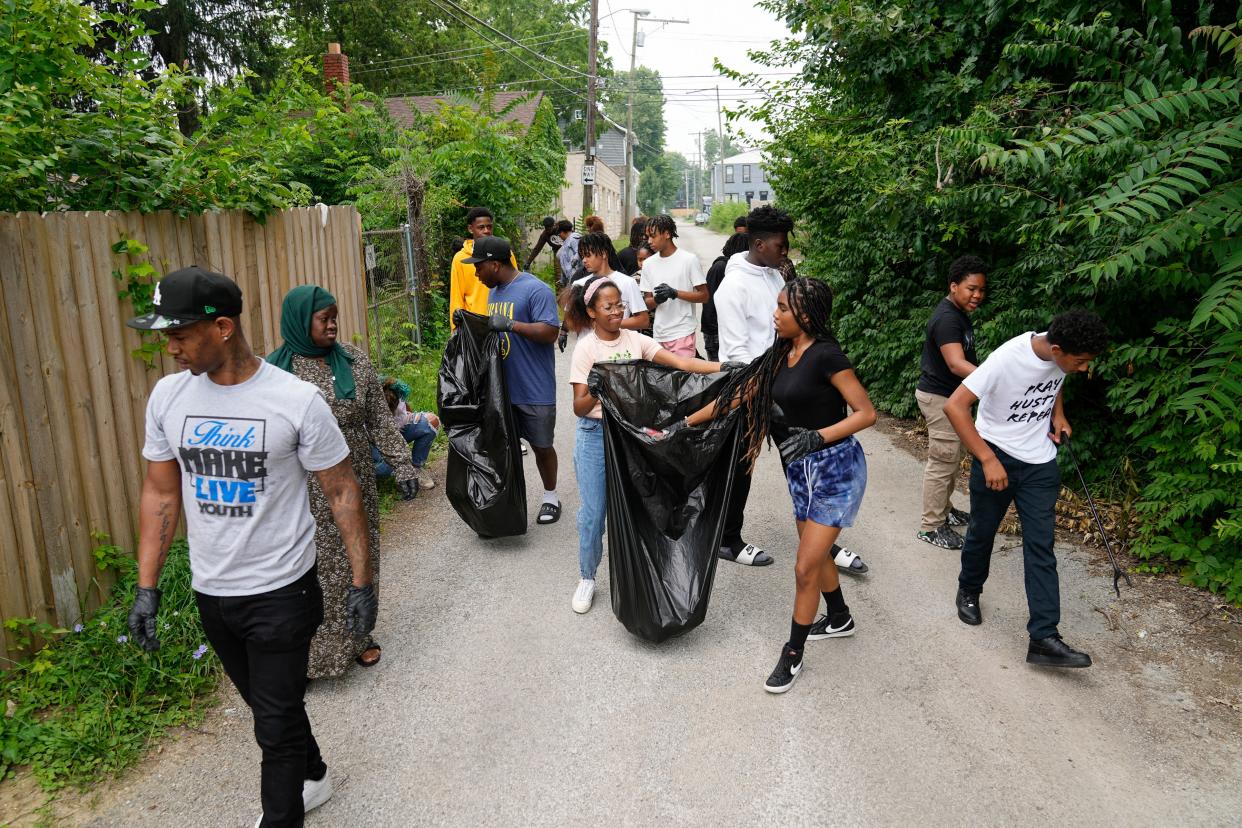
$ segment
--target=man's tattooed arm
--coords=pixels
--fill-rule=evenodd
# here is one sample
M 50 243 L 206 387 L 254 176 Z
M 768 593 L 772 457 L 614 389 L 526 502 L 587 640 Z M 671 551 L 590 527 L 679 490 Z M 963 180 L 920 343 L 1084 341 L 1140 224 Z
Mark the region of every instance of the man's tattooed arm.
M 182 500 L 181 493 L 181 469 L 175 460 L 149 462 L 140 500 L 138 559 L 139 574 L 138 587 L 156 587 L 179 520 Z
M 316 473 L 322 489 L 329 503 L 336 525 L 343 540 L 352 571 L 354 585 L 360 587 L 371 583 L 372 579 L 369 552 L 368 524 L 363 504 L 361 488 L 348 457 L 335 466 Z

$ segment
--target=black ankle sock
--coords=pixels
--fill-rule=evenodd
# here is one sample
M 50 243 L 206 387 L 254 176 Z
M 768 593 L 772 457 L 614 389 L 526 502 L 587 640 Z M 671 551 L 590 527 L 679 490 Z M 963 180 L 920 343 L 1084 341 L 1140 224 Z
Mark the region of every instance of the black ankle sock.
M 790 637 L 786 645 L 790 649 L 794 650 L 800 653 L 803 651 L 811 626 L 808 624 L 800 624 L 795 620 L 791 620 L 791 630 Z
M 831 618 L 848 612 L 848 607 L 844 601 L 843 595 L 840 586 L 831 592 L 823 592 L 822 594 L 826 603 L 827 610 L 826 614 Z

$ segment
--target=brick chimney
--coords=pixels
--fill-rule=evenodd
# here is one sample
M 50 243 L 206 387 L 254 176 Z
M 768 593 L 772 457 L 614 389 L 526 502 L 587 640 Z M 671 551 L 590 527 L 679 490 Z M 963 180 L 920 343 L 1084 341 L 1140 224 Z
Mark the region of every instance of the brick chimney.
M 329 95 L 333 95 L 338 85 L 346 86 L 350 83 L 349 72 L 349 64 L 347 56 L 341 53 L 341 47 L 339 43 L 328 43 L 328 53 L 323 56 L 323 73 L 325 93 Z

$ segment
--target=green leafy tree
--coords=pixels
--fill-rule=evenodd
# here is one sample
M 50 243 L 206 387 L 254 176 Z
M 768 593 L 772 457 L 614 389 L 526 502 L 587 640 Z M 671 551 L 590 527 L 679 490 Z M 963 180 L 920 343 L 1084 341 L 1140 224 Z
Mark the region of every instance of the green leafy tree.
M 774 2 L 769 3 L 800 36 L 767 55 L 769 67 L 806 66 L 792 83 L 770 84 L 767 100 L 745 113 L 764 121 L 775 140 L 769 151 L 776 195 L 796 215 L 805 271 L 830 280 L 837 296 L 835 325 L 877 404 L 903 417 L 915 414 L 912 396 L 925 318 L 943 291 L 948 261 L 965 252 L 979 253 L 991 262 L 989 301 L 977 314 L 976 332 L 983 353 L 1021 331 L 1042 328 L 1056 311 L 1080 305 L 1097 310 L 1111 326 L 1115 343 L 1088 378 L 1068 385 L 1079 450 L 1101 489 L 1130 507 L 1134 550 L 1158 564 L 1171 561 L 1190 581 L 1242 599 L 1242 484 L 1238 408 L 1242 393 L 1242 286 L 1239 282 L 1239 74 L 1236 12 L 1210 3 L 1106 3 L 1087 10 L 1067 0 L 1041 0 L 1018 8 L 982 2 Z
M 619 73 L 609 80 L 607 91 L 604 97 L 606 115 L 621 126 L 627 123 L 629 92 L 633 90 L 633 130 L 636 143 L 634 150 L 634 162 L 637 170 L 645 170 L 649 164 L 663 154 L 666 130 L 664 114 L 663 83 L 659 72 L 645 67 L 637 67 L 632 75 L 627 72 Z
M 666 151 L 663 155 L 649 164 L 640 174 L 637 194 L 640 210 L 648 215 L 659 213 L 684 203 L 685 171 L 694 169 L 680 153 Z

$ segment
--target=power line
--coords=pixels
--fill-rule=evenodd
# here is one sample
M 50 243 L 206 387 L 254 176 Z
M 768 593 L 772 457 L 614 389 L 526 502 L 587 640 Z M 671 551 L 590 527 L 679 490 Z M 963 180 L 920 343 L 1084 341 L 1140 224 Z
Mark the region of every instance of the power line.
M 490 47 L 473 47 L 418 56 L 410 56 L 363 64 L 350 74 L 363 74 L 382 71 L 392 71 L 426 65 L 469 59 L 494 49 Z M 573 39 L 579 37 L 581 33 L 549 35 L 527 41 L 531 45 L 548 45 Z M 506 53 L 513 51 L 512 47 L 496 46 L 495 49 Z
M 497 29 L 489 23 L 479 18 L 469 11 L 459 5 L 453 0 L 433 0 L 433 2 L 444 5 L 456 10 L 459 14 L 463 14 L 480 25 L 509 42 L 529 52 L 536 57 L 563 70 L 584 78 L 590 77 L 585 73 L 560 63 L 539 53 Z

